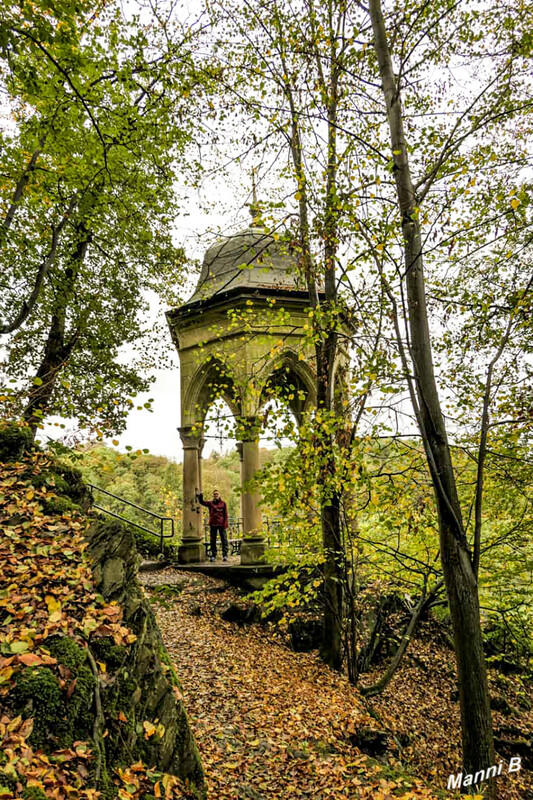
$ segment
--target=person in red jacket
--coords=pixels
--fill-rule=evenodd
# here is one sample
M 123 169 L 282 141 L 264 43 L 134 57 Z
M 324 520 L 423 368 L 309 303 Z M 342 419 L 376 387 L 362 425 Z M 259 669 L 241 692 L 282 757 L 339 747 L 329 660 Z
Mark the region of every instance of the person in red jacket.
M 210 542 L 211 548 L 211 552 L 210 561 L 215 561 L 217 553 L 217 533 L 220 532 L 221 541 L 222 547 L 223 561 L 227 561 L 228 555 L 228 540 L 227 536 L 228 520 L 228 512 L 226 503 L 222 499 L 218 490 L 213 490 L 213 501 L 204 501 L 202 492 L 198 494 L 198 502 L 209 509 Z

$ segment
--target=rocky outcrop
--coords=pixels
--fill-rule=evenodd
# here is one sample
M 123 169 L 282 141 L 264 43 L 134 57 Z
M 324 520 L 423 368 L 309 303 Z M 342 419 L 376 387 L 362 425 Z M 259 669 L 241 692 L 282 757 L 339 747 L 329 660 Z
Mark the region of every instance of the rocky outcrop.
M 118 522 L 98 519 L 91 526 L 88 536 L 97 587 L 107 602 L 116 601 L 124 610 L 124 622 L 137 639 L 127 650 L 115 646 L 111 637 L 96 640 L 93 647 L 99 660 L 108 660 L 113 676 L 108 686 L 102 688 L 102 703 L 108 718 L 109 737 L 105 741 L 106 759 L 110 762 L 122 761 L 127 753 L 135 755 L 150 765 L 175 774 L 196 788 L 199 797 L 204 796 L 204 784 L 201 764 L 181 698 L 180 685 L 163 644 L 150 606 L 137 580 L 137 557 L 132 533 Z M 146 720 L 154 725 L 156 732 L 147 738 Z

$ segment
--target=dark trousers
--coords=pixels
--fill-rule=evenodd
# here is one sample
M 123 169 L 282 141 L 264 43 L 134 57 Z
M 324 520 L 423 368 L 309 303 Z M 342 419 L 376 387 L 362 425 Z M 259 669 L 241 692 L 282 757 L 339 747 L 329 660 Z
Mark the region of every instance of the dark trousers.
M 221 525 L 217 526 L 210 526 L 210 535 L 211 555 L 216 558 L 217 552 L 217 533 L 220 532 L 221 541 L 222 545 L 222 551 L 223 557 L 227 557 L 228 553 L 228 543 L 227 532 L 225 528 Z

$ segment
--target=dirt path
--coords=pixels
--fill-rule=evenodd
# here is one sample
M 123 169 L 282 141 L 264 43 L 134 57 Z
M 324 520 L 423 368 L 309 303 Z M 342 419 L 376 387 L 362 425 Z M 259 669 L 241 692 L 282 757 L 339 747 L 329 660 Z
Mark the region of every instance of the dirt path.
M 210 800 L 265 800 L 365 798 L 380 800 L 387 798 L 430 798 L 434 796 L 420 781 L 395 775 L 396 764 L 390 755 L 380 763 L 360 753 L 350 738 L 364 726 L 376 727 L 376 722 L 366 713 L 361 698 L 345 678 L 330 671 L 314 655 L 293 653 L 258 626 L 239 627 L 220 618 L 220 611 L 236 595 L 218 582 L 201 576 L 168 573 L 144 576 L 145 584 L 161 582 L 182 584 L 180 594 L 162 593 L 154 604 L 163 637 L 182 682 L 185 701 L 206 772 Z

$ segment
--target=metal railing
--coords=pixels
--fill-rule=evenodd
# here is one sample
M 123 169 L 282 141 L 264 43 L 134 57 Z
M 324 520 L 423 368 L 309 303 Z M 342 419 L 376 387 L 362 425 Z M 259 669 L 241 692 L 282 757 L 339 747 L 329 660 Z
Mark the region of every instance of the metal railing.
M 160 541 L 160 552 L 163 553 L 163 540 L 166 538 L 173 538 L 175 534 L 174 521 L 173 517 L 163 516 L 142 507 L 124 498 L 112 493 L 107 490 L 90 483 L 86 483 L 90 488 L 115 499 L 150 516 L 155 519 L 159 520 L 159 530 L 153 530 L 137 522 L 135 522 L 93 502 L 93 508 L 97 509 L 121 521 L 131 525 L 154 536 L 159 537 Z M 171 532 L 165 534 L 165 522 L 170 522 Z
M 240 555 L 241 544 L 242 540 L 242 519 L 238 518 L 228 517 L 228 527 L 227 532 L 230 555 Z M 206 550 L 206 557 L 212 557 L 210 538 L 210 527 L 208 523 L 204 521 L 204 543 Z
M 281 547 L 280 536 L 281 518 L 275 518 L 263 517 L 263 528 L 264 540 L 268 548 L 277 548 Z M 227 531 L 229 548 L 232 555 L 239 555 L 243 536 L 242 529 L 242 518 L 234 518 L 230 517 L 228 521 L 228 527 Z M 204 520 L 204 541 L 207 557 L 211 556 L 210 535 L 209 536 L 210 527 L 208 523 Z M 288 542 L 290 544 L 291 537 L 289 535 Z

